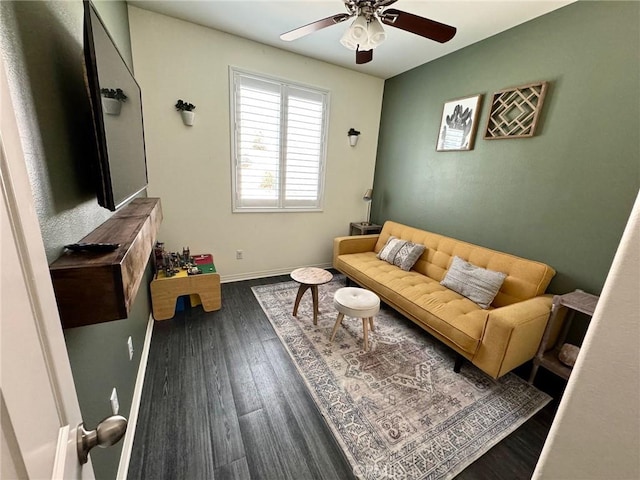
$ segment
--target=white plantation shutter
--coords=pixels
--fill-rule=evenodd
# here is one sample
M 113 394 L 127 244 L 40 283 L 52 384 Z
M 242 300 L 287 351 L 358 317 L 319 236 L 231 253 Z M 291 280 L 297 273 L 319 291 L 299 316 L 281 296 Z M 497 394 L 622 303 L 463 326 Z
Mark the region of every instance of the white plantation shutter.
M 328 93 L 274 79 L 261 77 L 232 69 L 232 111 L 234 191 L 234 211 L 297 210 L 319 210 L 322 204 Z

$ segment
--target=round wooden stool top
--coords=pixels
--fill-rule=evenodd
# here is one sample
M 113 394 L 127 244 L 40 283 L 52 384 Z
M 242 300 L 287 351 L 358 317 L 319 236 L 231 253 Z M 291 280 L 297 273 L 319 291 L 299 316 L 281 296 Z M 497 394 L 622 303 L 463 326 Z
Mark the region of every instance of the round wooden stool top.
M 323 269 L 315 267 L 303 267 L 292 271 L 290 275 L 292 279 L 299 283 L 307 285 L 319 285 L 327 283 L 332 280 L 333 276 L 331 273 Z

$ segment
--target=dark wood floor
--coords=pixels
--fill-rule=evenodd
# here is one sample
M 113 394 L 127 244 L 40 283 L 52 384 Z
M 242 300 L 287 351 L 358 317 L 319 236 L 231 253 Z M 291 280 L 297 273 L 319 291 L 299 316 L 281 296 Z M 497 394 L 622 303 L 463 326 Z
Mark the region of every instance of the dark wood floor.
M 307 391 L 302 380 L 251 291 L 251 286 L 290 280 L 288 276 L 222 284 L 223 309 L 207 314 L 197 307 L 180 312 L 171 321 L 155 322 L 128 479 L 274 479 L 353 479 L 350 467 Z M 462 472 L 457 479 L 527 479 L 531 476 L 557 407 L 556 399 L 519 429 Z M 554 396 L 559 396 L 564 385 L 541 369 L 536 382 L 537 386 Z M 516 373 L 526 377 L 529 366 Z

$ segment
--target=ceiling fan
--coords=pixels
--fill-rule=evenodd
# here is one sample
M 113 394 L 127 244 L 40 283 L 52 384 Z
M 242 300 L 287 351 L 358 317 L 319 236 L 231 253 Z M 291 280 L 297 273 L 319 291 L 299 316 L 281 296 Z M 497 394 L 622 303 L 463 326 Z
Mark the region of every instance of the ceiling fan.
M 456 32 L 456 28 L 439 22 L 395 9 L 384 9 L 398 0 L 343 0 L 348 13 L 340 13 L 311 23 L 282 34 L 280 38 L 286 41 L 292 41 L 324 28 L 343 22 L 351 18 L 356 17 L 349 28 L 345 32 L 340 41 L 345 47 L 356 51 L 356 64 L 362 64 L 370 62 L 373 57 L 373 49 L 382 43 L 386 37 L 384 30 L 380 22 L 441 43 L 444 43 L 452 39 Z

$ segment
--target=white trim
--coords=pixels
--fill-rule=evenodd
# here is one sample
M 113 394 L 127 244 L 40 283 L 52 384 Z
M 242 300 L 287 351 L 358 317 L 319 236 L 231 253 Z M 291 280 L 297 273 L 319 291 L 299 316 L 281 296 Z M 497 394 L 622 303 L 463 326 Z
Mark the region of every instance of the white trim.
M 124 438 L 122 451 L 118 468 L 116 479 L 121 480 L 126 480 L 128 473 L 129 466 L 136 429 L 143 389 L 154 324 L 154 320 L 150 314 L 145 335 L 145 338 L 140 360 L 136 381 L 132 398 L 132 402 L 129 417 L 127 430 Z
M 63 460 L 58 458 L 52 459 L 47 455 L 54 445 L 46 444 L 47 450 L 25 459 L 25 452 L 32 452 L 31 445 L 26 445 L 25 438 L 29 438 L 27 431 L 33 423 L 33 411 L 29 421 L 24 418 L 29 415 L 11 405 L 20 405 L 20 399 L 13 389 L 3 385 L 3 400 L 13 426 L 18 447 L 23 458 L 26 472 L 38 471 L 39 465 L 45 463 L 52 474 L 64 469 L 63 478 L 94 478 L 93 467 L 90 459 L 83 469 L 79 462 L 75 442 L 76 425 L 82 422 L 81 414 L 50 276 L 41 230 L 37 215 L 20 134 L 19 120 L 16 107 L 13 103 L 9 81 L 17 88 L 19 78 L 7 71 L 4 61 L 0 57 L 0 195 L 7 212 L 10 231 L 3 231 L 3 240 L 11 234 L 24 278 L 24 288 L 31 311 L 23 320 L 33 321 L 42 356 L 43 365 L 49 379 L 51 400 L 55 405 L 59 428 L 55 456 L 65 452 L 69 456 Z M 62 437 L 66 432 L 67 447 L 61 450 Z M 44 382 L 41 382 L 40 389 L 44 391 Z
M 51 478 L 54 480 L 64 478 L 65 476 L 65 472 L 67 453 L 67 449 L 76 445 L 69 442 L 69 437 L 70 429 L 69 425 L 65 425 L 59 429 L 59 430 L 53 469 Z
M 234 210 L 233 213 L 281 213 L 298 212 L 296 213 L 305 212 L 324 212 L 323 207 L 314 207 L 312 208 L 298 207 L 238 207 L 238 209 Z
M 229 283 L 238 281 L 251 280 L 255 279 L 289 274 L 298 267 L 291 267 L 272 270 L 258 271 L 229 275 L 221 276 L 221 283 Z M 322 263 L 324 264 L 306 265 L 303 267 L 315 267 L 327 269 L 328 268 L 332 268 L 332 263 Z
M 275 212 L 281 213 L 296 212 L 324 211 L 325 183 L 331 96 L 330 91 L 325 88 L 304 84 L 289 80 L 259 73 L 252 72 L 230 65 L 229 68 L 231 152 L 231 165 L 232 213 L 252 213 Z M 279 122 L 280 128 L 279 177 L 277 198 L 268 200 L 241 200 L 238 191 L 238 181 L 240 173 L 240 165 L 238 139 L 238 96 L 241 80 L 249 81 L 253 80 L 261 85 L 260 89 L 264 88 L 264 84 L 272 84 L 276 86 L 280 97 L 280 113 Z M 321 122 L 318 180 L 316 186 L 317 199 L 313 200 L 286 200 L 285 193 L 287 183 L 286 176 L 288 157 L 287 150 L 288 121 L 289 108 L 288 101 L 293 91 L 300 95 L 307 94 L 314 97 L 322 97 L 322 115 Z

